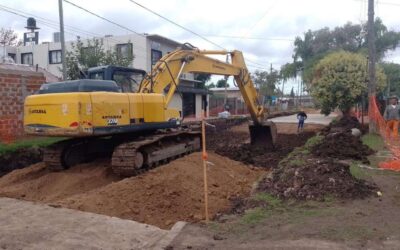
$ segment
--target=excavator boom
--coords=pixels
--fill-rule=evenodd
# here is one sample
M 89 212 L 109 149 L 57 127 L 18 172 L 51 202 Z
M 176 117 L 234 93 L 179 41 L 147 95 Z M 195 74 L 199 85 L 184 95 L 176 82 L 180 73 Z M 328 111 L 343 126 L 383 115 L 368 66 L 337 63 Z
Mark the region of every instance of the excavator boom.
M 179 49 L 165 56 L 157 63 L 152 71 L 143 81 L 138 92 L 145 93 L 162 93 L 168 88 L 166 95 L 166 105 L 167 107 L 179 84 L 181 73 L 204 73 L 228 76 L 233 76 L 236 83 L 240 90 L 253 122 L 249 127 L 251 138 L 251 143 L 268 147 L 272 149 L 276 139 L 276 129 L 274 123 L 266 121 L 266 111 L 259 101 L 259 96 L 248 71 L 245 62 L 242 52 L 236 50 L 232 51 L 218 50 L 200 50 L 194 47 L 187 49 Z M 223 62 L 209 56 L 214 55 L 230 56 L 231 62 Z

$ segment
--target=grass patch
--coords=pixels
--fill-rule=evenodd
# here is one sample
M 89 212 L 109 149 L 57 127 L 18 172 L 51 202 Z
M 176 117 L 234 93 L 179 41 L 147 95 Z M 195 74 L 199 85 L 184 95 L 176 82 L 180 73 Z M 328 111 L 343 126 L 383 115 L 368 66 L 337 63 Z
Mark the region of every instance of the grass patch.
M 364 179 L 369 176 L 363 169 L 359 167 L 359 163 L 357 162 L 352 162 L 350 165 L 350 171 L 351 175 L 357 179 Z
M 65 138 L 55 137 L 45 137 L 43 138 L 39 138 L 22 140 L 9 144 L 1 144 L 0 142 L 0 155 L 13 152 L 19 149 L 25 148 L 38 147 L 45 147 L 50 145 L 56 142 L 64 139 Z
M 271 215 L 272 211 L 268 209 L 259 208 L 255 208 L 246 212 L 246 214 L 241 218 L 241 222 L 245 224 L 252 224 L 250 225 L 256 224 L 260 222 L 266 218 L 270 215 Z
M 283 159 L 279 162 L 278 166 L 280 166 L 283 164 L 288 164 L 292 166 L 301 166 L 307 163 L 304 159 L 305 157 L 311 153 L 312 148 L 316 145 L 320 144 L 324 138 L 324 136 L 318 135 L 317 135 L 308 139 L 306 143 L 302 146 L 296 148 L 291 152 Z
M 308 139 L 304 146 L 305 149 L 308 150 L 309 150 L 316 145 L 320 144 L 324 138 L 325 137 L 321 135 L 318 135 L 314 136 Z
M 282 201 L 280 199 L 273 196 L 271 194 L 265 193 L 259 192 L 261 193 L 257 193 L 252 199 L 256 200 L 257 201 L 265 201 L 269 206 L 276 207 L 281 205 L 282 203 Z
M 376 134 L 367 134 L 363 136 L 362 135 L 361 141 L 362 139 L 363 144 L 367 145 L 367 146 L 376 151 L 378 151 L 384 149 L 385 145 L 383 138 L 380 135 Z

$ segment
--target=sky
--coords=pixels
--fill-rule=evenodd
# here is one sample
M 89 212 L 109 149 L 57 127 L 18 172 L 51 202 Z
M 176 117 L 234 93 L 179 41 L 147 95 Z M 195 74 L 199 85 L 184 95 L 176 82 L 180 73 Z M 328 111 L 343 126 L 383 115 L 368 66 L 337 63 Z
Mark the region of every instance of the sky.
M 148 8 L 205 37 L 221 47 L 228 50 L 236 49 L 243 51 L 250 71 L 270 69 L 270 65 L 278 70 L 284 63 L 292 61 L 293 47 L 293 41 L 296 36 L 301 36 L 309 29 L 313 30 L 328 27 L 332 28 L 342 25 L 347 22 L 358 23 L 367 21 L 367 0 L 248 0 L 244 1 L 226 0 L 203 0 L 199 1 L 177 0 L 134 0 Z M 214 45 L 168 22 L 145 10 L 128 0 L 68 0 L 139 33 L 159 34 L 181 42 L 188 42 L 202 49 L 220 49 Z M 17 31 L 22 37 L 27 19 L 1 10 L 4 6 L 52 21 L 52 24 L 44 23 L 37 19 L 41 41 L 51 41 L 51 34 L 58 30 L 58 0 L 0 0 L 0 27 L 11 28 Z M 104 21 L 77 8 L 64 1 L 64 20 L 66 27 L 66 40 L 74 40 L 77 35 L 83 38 L 96 36 L 129 34 L 131 32 Z M 400 27 L 400 0 L 376 0 L 376 16 L 380 17 L 389 29 L 399 31 Z M 386 60 L 400 63 L 400 51 L 394 51 L 387 54 Z

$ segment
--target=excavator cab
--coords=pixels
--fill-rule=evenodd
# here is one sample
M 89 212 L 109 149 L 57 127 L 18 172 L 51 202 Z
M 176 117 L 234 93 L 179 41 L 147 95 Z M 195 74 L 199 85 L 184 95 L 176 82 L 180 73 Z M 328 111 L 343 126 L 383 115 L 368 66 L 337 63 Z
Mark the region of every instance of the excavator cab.
M 120 88 L 121 92 L 126 93 L 134 93 L 138 91 L 141 82 L 147 73 L 143 70 L 132 68 L 107 65 L 109 66 L 102 66 L 90 68 L 87 73 L 87 78 L 91 79 L 102 80 L 110 80 L 115 81 Z

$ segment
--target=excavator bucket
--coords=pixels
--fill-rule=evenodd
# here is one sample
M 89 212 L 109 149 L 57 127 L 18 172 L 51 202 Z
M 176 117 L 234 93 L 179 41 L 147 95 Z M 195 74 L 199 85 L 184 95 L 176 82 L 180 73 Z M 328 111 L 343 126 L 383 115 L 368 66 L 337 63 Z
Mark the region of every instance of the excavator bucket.
M 260 146 L 264 147 L 268 149 L 274 149 L 275 141 L 276 143 L 277 131 L 276 126 L 273 122 L 269 121 L 268 121 L 261 124 L 253 124 L 249 125 L 251 144 L 251 145 Z

